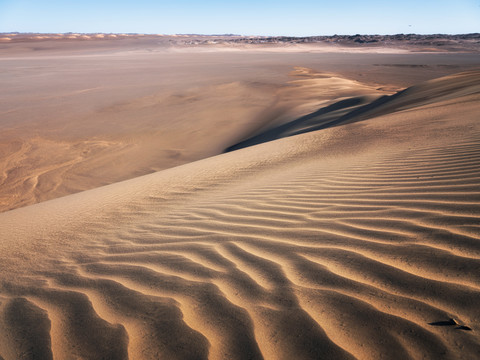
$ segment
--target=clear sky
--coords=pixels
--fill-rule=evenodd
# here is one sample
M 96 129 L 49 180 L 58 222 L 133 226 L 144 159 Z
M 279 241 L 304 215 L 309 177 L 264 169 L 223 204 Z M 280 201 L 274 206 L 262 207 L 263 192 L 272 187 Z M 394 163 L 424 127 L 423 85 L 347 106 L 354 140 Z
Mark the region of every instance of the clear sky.
M 480 0 L 332 0 L 328 1 L 318 0 L 256 0 L 231 1 L 209 0 L 171 0 L 167 1 L 137 0 L 0 0 L 0 32 L 62 32 L 147 33 L 180 34 L 192 33 L 201 34 L 282 35 L 302 36 L 344 34 L 385 34 L 408 33 L 428 34 L 437 33 L 465 33 L 480 32 Z

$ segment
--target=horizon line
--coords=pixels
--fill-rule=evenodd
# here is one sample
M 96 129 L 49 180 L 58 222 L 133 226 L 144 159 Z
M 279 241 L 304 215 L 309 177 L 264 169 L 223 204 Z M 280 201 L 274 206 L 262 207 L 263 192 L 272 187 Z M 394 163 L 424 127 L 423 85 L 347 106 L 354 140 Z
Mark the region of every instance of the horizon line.
M 474 35 L 480 35 L 480 32 L 460 33 L 392 33 L 388 34 L 374 33 L 336 34 L 330 35 L 321 34 L 313 35 L 276 35 L 242 34 L 224 33 L 216 34 L 194 33 L 173 33 L 169 34 L 165 33 L 125 32 L 78 32 L 74 31 L 62 32 L 31 32 L 9 31 L 1 31 L 0 34 L 12 34 L 23 35 L 34 34 L 57 35 L 80 34 L 85 35 L 94 34 L 117 35 L 133 35 L 168 36 L 212 36 L 251 37 L 287 37 L 298 38 L 321 37 L 353 36 L 386 36 L 407 35 L 430 36 L 444 35 L 449 36 Z

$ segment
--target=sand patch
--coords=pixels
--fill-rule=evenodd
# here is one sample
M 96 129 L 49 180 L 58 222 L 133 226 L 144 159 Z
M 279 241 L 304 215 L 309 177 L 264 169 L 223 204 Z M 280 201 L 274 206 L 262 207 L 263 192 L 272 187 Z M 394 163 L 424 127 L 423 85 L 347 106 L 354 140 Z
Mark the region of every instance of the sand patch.
M 417 100 L 429 93 L 428 102 L 402 102 L 405 98 L 397 97 L 402 109 L 357 122 L 280 139 L 137 178 L 0 214 L 0 267 L 0 328 L 5 335 L 0 341 L 0 355 L 6 359 L 16 359 L 26 351 L 45 358 L 74 356 L 146 359 L 150 358 L 311 359 L 323 354 L 334 359 L 404 358 L 475 358 L 480 347 L 479 332 L 480 252 L 479 242 L 480 130 L 477 116 L 479 108 L 478 71 L 425 83 L 406 92 Z

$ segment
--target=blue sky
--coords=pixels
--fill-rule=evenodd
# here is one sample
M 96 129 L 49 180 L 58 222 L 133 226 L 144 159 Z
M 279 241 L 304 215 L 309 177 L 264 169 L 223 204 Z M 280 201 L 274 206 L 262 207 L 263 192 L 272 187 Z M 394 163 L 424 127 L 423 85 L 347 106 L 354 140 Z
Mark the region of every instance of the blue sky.
M 289 35 L 298 36 L 344 34 L 381 34 L 414 33 L 424 34 L 439 33 L 463 33 L 480 32 L 480 0 L 382 0 L 353 1 L 349 0 L 323 1 L 304 0 L 290 1 L 280 0 L 230 1 L 206 0 L 202 1 L 184 0 L 157 1 L 147 0 L 82 0 L 0 0 L 0 32 L 90 32 L 121 33 L 126 32 L 176 34 L 184 33 L 215 34 L 231 33 L 246 35 Z

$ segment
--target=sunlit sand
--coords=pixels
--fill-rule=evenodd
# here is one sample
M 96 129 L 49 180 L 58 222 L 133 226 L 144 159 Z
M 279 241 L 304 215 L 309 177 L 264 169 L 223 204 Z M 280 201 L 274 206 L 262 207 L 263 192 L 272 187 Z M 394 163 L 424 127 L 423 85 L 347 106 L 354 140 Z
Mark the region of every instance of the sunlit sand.
M 240 51 L 178 51 L 146 40 L 139 47 L 133 38 L 120 47 L 106 36 L 100 40 L 72 40 L 16 42 L 0 49 L 1 89 L 0 110 L 0 359 L 420 359 L 476 359 L 480 351 L 480 125 L 480 75 L 477 53 L 378 53 L 279 51 L 246 48 Z

